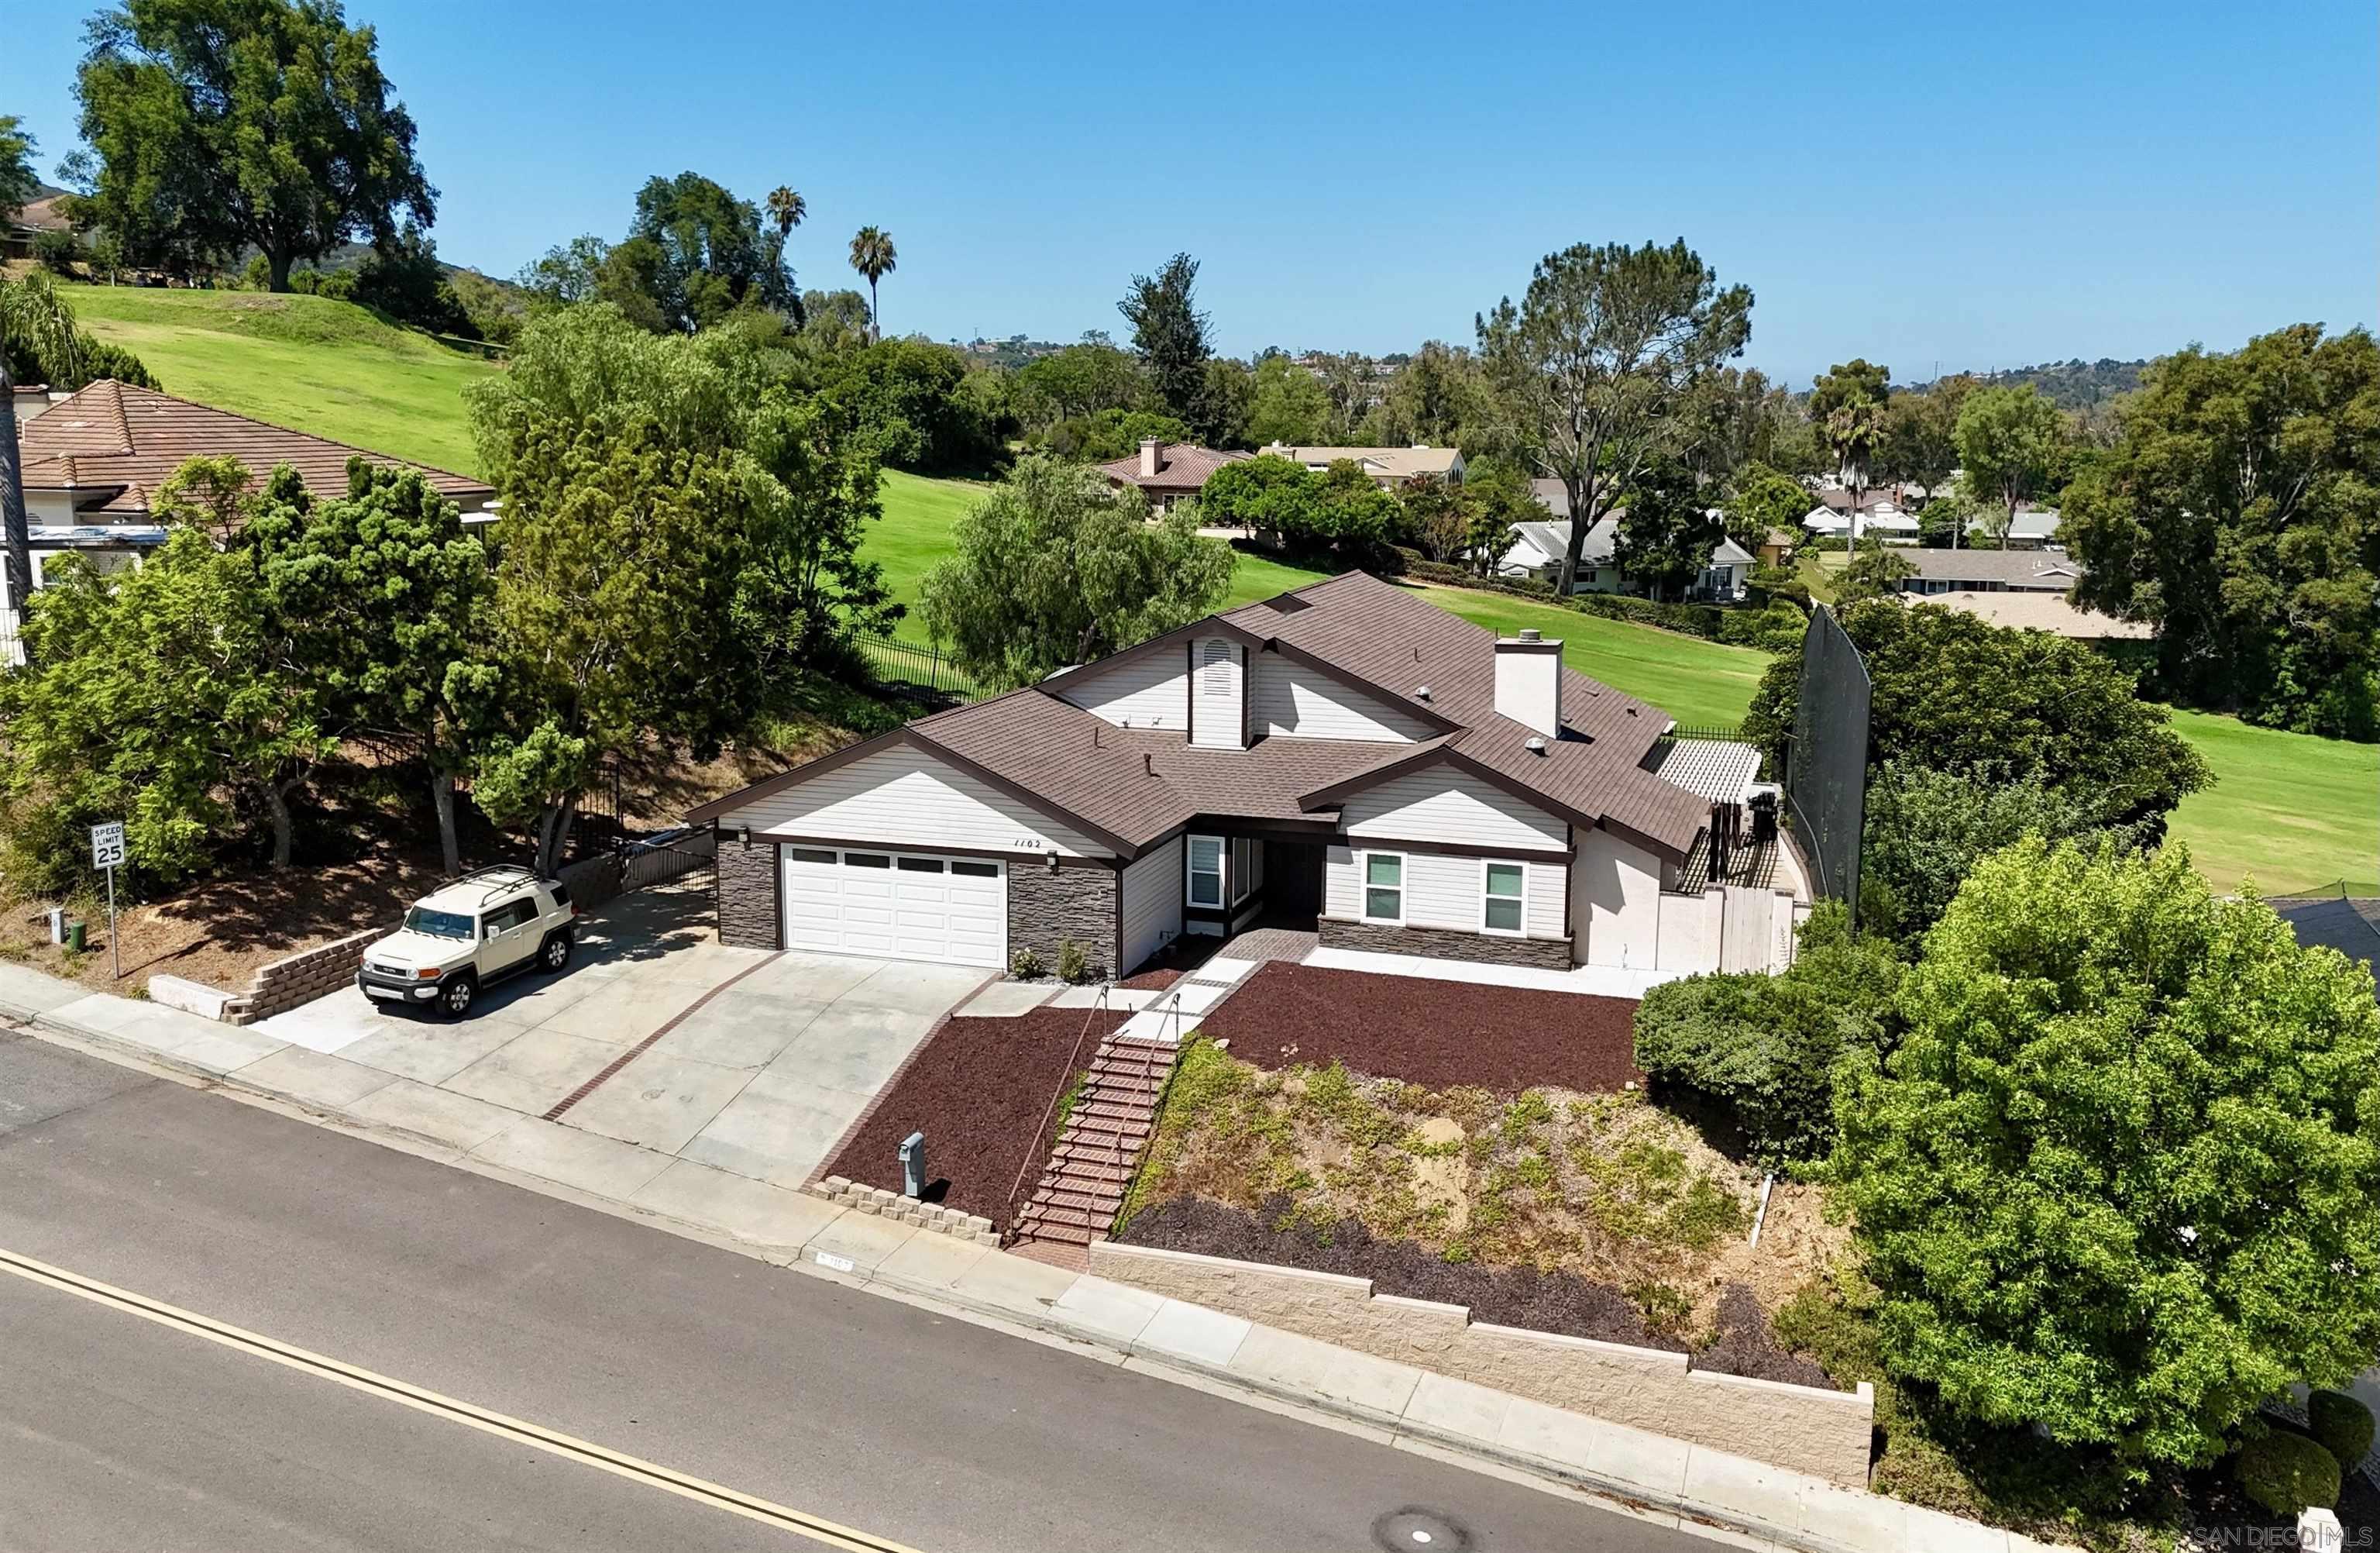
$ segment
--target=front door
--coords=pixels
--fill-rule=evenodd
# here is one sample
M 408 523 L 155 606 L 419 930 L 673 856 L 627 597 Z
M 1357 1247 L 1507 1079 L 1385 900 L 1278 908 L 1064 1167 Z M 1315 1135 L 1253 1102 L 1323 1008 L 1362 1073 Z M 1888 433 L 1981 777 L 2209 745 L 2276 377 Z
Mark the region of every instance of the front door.
M 1322 844 L 1269 840 L 1265 842 L 1265 874 L 1269 898 L 1268 918 L 1284 923 L 1307 923 L 1319 916 L 1322 908 L 1325 848 Z

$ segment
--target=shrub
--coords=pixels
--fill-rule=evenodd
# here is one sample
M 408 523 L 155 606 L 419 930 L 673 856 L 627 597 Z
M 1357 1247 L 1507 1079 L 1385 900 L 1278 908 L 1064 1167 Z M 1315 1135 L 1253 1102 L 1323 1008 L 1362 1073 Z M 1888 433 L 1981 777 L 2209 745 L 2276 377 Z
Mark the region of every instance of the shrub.
M 2329 948 L 2301 948 L 2286 921 L 2256 899 L 2217 899 L 2178 846 L 2149 859 L 2029 838 L 1979 863 L 1932 931 L 1897 1000 L 1906 1029 L 1888 1061 L 1837 1074 L 1838 1143 L 1828 1171 L 1879 1299 L 1877 1319 L 1893 1375 L 1929 1385 L 1948 1407 L 1993 1426 L 2037 1424 L 2065 1446 L 2102 1445 L 2131 1464 L 2210 1462 L 2266 1399 L 2295 1379 L 2335 1386 L 2367 1363 L 2380 1342 L 2380 1296 L 2365 1260 L 2380 1233 L 2380 1151 L 2373 1147 L 2380 1026 L 2369 973 Z
M 73 275 L 84 255 L 82 246 L 71 231 L 52 228 L 40 232 L 33 241 L 33 257 L 45 268 L 60 275 Z
M 2250 1498 L 2276 1515 L 2293 1516 L 2309 1508 L 2329 1509 L 2336 1505 L 2343 1484 L 2340 1464 L 2321 1444 L 2304 1436 L 2277 1431 L 2247 1444 L 2240 1451 L 2235 1465 L 2236 1477 Z
M 1832 1068 L 1848 1048 L 1882 1049 L 1901 967 L 1886 943 L 1851 938 L 1846 911 L 1831 905 L 1821 909 L 1804 928 L 1796 962 L 1782 973 L 1720 973 L 1684 978 L 1650 990 L 1639 1005 L 1634 1025 L 1636 1062 L 1654 1079 L 1685 1087 L 1720 1102 L 1732 1115 L 1754 1158 L 1773 1168 L 1823 1157 L 1833 1137 Z
M 1012 954 L 1010 964 L 1010 976 L 1021 980 L 1038 979 L 1047 973 L 1047 966 L 1041 956 L 1030 948 L 1020 948 Z
M 2310 1396 L 2307 1408 L 2310 1433 L 2338 1461 L 2343 1470 L 2350 1471 L 2369 1454 L 2374 1439 L 2374 1419 L 2372 1411 L 2354 1397 L 2338 1391 L 2315 1390 Z
M 1069 984 L 1078 984 L 1087 980 L 1089 969 L 1087 953 L 1084 946 L 1071 938 L 1062 938 L 1060 943 L 1056 963 L 1056 971 L 1059 977 Z

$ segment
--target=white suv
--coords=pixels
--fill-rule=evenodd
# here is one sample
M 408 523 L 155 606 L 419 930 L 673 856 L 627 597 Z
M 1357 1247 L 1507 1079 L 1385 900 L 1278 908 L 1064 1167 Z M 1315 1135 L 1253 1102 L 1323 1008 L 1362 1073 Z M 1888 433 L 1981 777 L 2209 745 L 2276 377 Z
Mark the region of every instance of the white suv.
M 535 968 L 555 973 L 566 967 L 573 948 L 576 911 L 565 886 L 515 865 L 480 869 L 422 898 L 408 909 L 402 928 L 368 947 L 357 976 L 358 989 L 376 1001 L 426 1005 L 451 1018 L 467 1014 L 480 989 L 506 976 Z

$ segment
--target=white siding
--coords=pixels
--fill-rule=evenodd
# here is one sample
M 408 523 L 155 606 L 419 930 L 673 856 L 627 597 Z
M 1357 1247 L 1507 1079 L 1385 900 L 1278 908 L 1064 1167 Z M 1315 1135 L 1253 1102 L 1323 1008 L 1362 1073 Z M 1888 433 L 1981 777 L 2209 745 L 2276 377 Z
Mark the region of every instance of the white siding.
M 1568 851 L 1568 828 L 1563 821 L 1467 773 L 1440 764 L 1390 780 L 1351 798 L 1342 808 L 1342 827 L 1350 836 L 1419 840 L 1522 850 Z
M 1117 726 L 1182 731 L 1187 728 L 1189 680 L 1186 655 L 1178 643 L 1107 670 L 1094 665 L 1072 671 L 1056 681 L 1059 697 Z
M 1408 711 L 1383 699 L 1354 691 L 1305 666 L 1269 653 L 1256 657 L 1256 728 L 1260 735 L 1386 742 L 1408 742 L 1428 738 L 1435 731 Z
M 1325 872 L 1324 915 L 1342 920 L 1355 920 L 1360 914 L 1360 885 L 1352 849 L 1342 845 L 1332 845 L 1327 849 Z
M 897 744 L 772 794 L 719 818 L 724 829 L 748 825 L 759 834 L 860 841 L 919 850 L 946 847 L 1009 853 L 1108 855 L 1105 850 L 969 775 L 917 749 Z
M 1123 870 L 1122 883 L 1123 950 L 1119 974 L 1128 974 L 1183 929 L 1184 886 L 1183 839 L 1177 838 L 1141 856 Z
M 1578 850 L 1572 871 L 1572 915 L 1575 957 L 1581 963 L 1649 969 L 1658 965 L 1661 904 L 1659 864 L 1654 857 L 1601 829 L 1579 831 Z
M 1484 859 L 1468 856 L 1415 851 L 1404 853 L 1404 924 L 1479 933 L 1483 916 Z M 1524 935 L 1536 938 L 1560 938 L 1563 935 L 1563 898 L 1567 872 L 1561 864 L 1517 860 L 1524 865 Z M 1363 878 L 1358 850 L 1334 845 L 1326 859 L 1324 915 L 1345 920 L 1360 919 Z M 1384 843 L 1378 850 L 1393 851 L 1398 849 Z
M 1240 644 L 1226 637 L 1195 639 L 1192 644 L 1192 693 L 1195 703 L 1191 731 L 1191 743 L 1196 747 L 1242 748 L 1245 679 Z

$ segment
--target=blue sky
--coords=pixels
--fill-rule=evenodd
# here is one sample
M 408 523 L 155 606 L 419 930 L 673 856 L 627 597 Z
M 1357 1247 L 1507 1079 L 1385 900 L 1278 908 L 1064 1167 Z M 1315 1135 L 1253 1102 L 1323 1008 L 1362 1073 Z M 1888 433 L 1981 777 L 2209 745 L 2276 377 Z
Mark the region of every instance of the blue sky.
M 380 27 L 382 64 L 421 127 L 419 154 L 443 196 L 435 235 L 445 258 L 502 275 L 579 231 L 618 237 L 643 177 L 694 168 L 752 198 L 790 181 L 809 203 L 792 254 L 805 286 L 854 284 L 843 251 L 862 223 L 890 229 L 902 257 L 882 288 L 886 326 L 944 337 L 1123 331 L 1113 306 L 1130 274 L 1191 251 L 1220 348 L 1407 349 L 1427 336 L 1468 342 L 1475 312 L 1524 287 L 1531 261 L 1570 242 L 1684 238 L 1757 299 L 1747 362 L 1795 382 L 1854 353 L 1888 363 L 1899 379 L 2058 358 L 2152 355 L 2196 339 L 2217 349 L 2301 318 L 2343 326 L 2374 318 L 2380 31 L 2369 2 L 2287 4 L 1713 5 L 1205 6 L 1160 17 L 1122 6 L 684 5 L 350 0 L 350 15 Z M 71 84 L 87 6 L 15 0 L 0 62 L 0 113 L 19 113 L 41 139 L 43 173 L 75 144 Z

